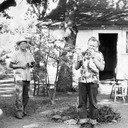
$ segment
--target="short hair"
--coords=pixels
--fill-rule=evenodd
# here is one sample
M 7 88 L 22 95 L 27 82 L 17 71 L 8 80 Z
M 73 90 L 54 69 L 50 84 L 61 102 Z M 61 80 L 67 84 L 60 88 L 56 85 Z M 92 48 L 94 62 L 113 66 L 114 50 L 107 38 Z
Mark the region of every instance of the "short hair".
M 99 40 L 95 39 L 97 38 L 95 37 L 92 36 L 92 37 L 88 39 L 88 44 L 90 40 L 91 41 L 97 42 L 98 46 L 100 46 L 100 44 Z

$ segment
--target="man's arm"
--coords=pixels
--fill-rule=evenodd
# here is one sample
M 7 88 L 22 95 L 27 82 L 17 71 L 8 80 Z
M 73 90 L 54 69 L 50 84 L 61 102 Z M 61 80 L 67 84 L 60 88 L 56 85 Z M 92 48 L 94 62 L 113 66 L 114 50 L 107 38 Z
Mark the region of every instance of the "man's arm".
M 105 66 L 104 62 L 99 61 L 97 58 L 94 58 L 93 61 L 98 69 L 101 71 L 103 71 Z
M 22 66 L 15 64 L 12 62 L 10 62 L 9 67 L 13 69 L 25 69 L 26 67 L 27 66 Z
M 78 55 L 77 58 L 77 62 L 75 64 L 75 69 L 78 70 L 83 64 L 83 57 L 82 53 Z
M 99 71 L 99 70 L 96 65 L 93 61 L 93 59 L 91 59 L 88 65 L 91 70 L 96 73 L 100 72 Z
M 100 58 L 96 56 L 93 58 L 93 61 L 98 69 L 101 71 L 103 71 L 105 67 L 105 63 L 104 58 L 101 52 L 100 54 Z
M 82 61 L 77 61 L 75 65 L 75 69 L 78 70 L 82 65 Z

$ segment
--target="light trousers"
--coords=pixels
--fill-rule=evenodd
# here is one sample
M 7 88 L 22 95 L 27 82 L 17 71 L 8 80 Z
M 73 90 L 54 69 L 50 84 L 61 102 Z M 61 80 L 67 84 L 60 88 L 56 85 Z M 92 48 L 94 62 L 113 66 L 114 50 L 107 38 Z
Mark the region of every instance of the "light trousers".
M 30 81 L 16 81 L 15 84 L 16 90 L 15 91 L 16 97 L 15 108 L 16 106 L 16 111 L 21 111 L 21 112 L 25 111 L 25 108 L 29 100 L 29 93 L 30 85 Z

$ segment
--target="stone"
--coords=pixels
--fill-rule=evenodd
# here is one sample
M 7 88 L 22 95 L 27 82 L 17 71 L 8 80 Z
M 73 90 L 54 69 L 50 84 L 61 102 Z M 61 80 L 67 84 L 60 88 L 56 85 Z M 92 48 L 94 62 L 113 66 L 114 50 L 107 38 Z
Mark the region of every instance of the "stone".
M 67 116 L 63 116 L 62 119 L 62 121 L 65 121 L 69 119 L 69 117 Z
M 55 115 L 51 118 L 55 120 L 60 120 L 61 118 L 61 116 L 59 115 Z
M 64 123 L 69 125 L 73 125 L 77 124 L 77 121 L 73 119 L 69 119 L 69 120 L 64 121 Z

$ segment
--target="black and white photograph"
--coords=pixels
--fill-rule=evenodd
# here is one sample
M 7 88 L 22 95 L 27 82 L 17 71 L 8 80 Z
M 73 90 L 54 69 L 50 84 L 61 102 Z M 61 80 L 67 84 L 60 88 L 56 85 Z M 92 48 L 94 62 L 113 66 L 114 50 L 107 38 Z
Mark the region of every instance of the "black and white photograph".
M 0 128 L 128 128 L 128 45 L 128 0 L 0 0 Z

